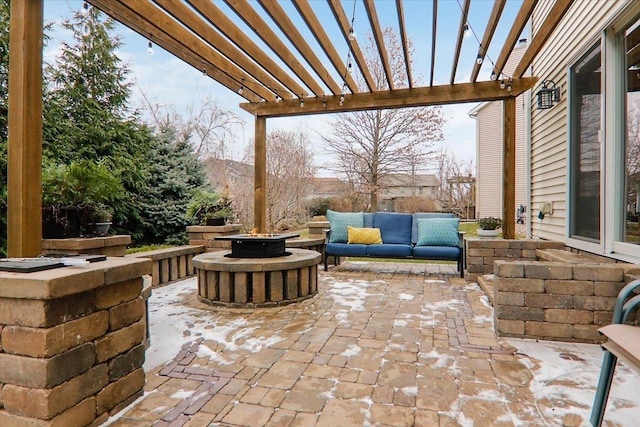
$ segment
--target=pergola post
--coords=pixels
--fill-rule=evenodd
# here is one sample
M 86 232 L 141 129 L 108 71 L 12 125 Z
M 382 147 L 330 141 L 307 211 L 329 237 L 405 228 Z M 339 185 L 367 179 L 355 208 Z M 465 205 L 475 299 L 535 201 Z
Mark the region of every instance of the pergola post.
M 8 210 L 7 214 L 8 226 L 8 257 L 25 257 L 36 256 L 41 253 L 42 237 L 41 186 L 42 154 L 42 77 L 43 1 L 38 0 L 11 1 L 10 36 L 9 89 L 8 96 Z
M 260 233 L 266 232 L 266 117 L 257 116 L 255 122 L 255 138 L 254 145 L 255 149 L 254 182 L 254 225 Z
M 515 182 L 516 160 L 515 152 L 516 146 L 516 118 L 515 97 L 511 97 L 503 99 L 503 192 L 502 233 L 504 239 L 515 239 Z

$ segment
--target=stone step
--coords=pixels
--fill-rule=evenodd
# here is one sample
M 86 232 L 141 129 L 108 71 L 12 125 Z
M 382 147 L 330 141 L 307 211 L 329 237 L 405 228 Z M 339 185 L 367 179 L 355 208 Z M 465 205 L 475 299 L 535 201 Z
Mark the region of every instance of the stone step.
M 484 275 L 478 276 L 477 280 L 478 284 L 487 296 L 492 306 L 495 306 L 494 300 L 495 296 L 494 295 L 494 275 Z
M 601 259 L 595 260 L 592 258 L 579 254 L 559 249 L 536 249 L 536 255 L 539 261 L 560 262 L 570 264 L 596 263 L 609 262 L 605 259 Z M 613 259 L 612 262 L 616 262 Z

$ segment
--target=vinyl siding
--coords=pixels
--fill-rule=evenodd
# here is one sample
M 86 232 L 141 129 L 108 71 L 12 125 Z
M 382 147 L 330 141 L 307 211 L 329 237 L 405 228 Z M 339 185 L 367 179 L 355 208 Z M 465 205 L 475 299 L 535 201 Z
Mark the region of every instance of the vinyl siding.
M 588 0 L 576 0 L 564 17 L 533 63 L 533 74 L 541 79 L 533 91 L 531 117 L 531 195 L 532 207 L 529 211 L 533 236 L 562 241 L 566 241 L 568 222 L 567 166 L 568 158 L 567 99 L 567 83 L 568 69 L 584 51 L 591 47 L 606 25 L 629 2 L 621 0 L 595 1 Z M 552 108 L 547 110 L 535 110 L 535 95 L 544 80 L 553 80 L 561 90 L 561 101 Z M 532 16 L 532 30 L 534 38 L 554 2 L 539 1 Z M 547 216 L 541 222 L 537 217 L 540 202 L 553 202 L 553 215 Z

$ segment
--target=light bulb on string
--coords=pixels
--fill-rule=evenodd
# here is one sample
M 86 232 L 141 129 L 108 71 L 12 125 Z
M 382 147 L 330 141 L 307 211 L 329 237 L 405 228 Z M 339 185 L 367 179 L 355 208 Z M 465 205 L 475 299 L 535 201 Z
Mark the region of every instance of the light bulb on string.
M 509 78 L 509 80 L 506 86 L 506 90 L 509 92 L 513 91 L 512 90 L 511 80 L 513 79 Z
M 348 33 L 348 38 L 350 41 L 354 41 L 356 39 L 356 35 L 354 30 L 353 27 L 350 27 Z
M 153 47 L 153 44 L 151 40 L 149 40 L 147 46 L 147 52 L 150 56 L 151 55 L 154 53 Z
M 342 106 L 343 106 L 345 98 L 344 94 L 341 94 L 339 101 L 339 105 Z
M 205 67 L 203 65 L 201 72 L 202 70 L 202 74 L 205 78 L 207 76 L 207 72 Z
M 497 75 L 495 71 L 492 71 L 490 78 L 493 81 L 497 80 Z
M 279 102 L 283 99 L 278 95 L 276 95 L 275 100 L 276 103 L 281 103 Z
M 238 94 L 242 95 L 244 91 L 244 87 L 243 80 L 238 90 Z
M 89 4 L 86 2 L 84 2 L 83 5 L 83 9 L 82 13 L 85 15 L 88 14 L 89 10 Z
M 463 27 L 463 37 L 469 37 L 471 35 L 470 28 L 468 24 L 469 23 L 465 23 Z
M 303 108 L 304 106 L 304 99 L 303 99 L 301 94 L 300 103 L 300 107 Z
M 504 78 L 502 79 L 501 80 L 499 85 L 500 89 L 505 89 L 506 86 Z
M 481 53 L 478 53 L 476 61 L 477 64 L 480 65 L 483 63 L 483 58 Z
M 322 105 L 324 109 L 325 108 L 326 110 L 326 96 L 323 95 Z

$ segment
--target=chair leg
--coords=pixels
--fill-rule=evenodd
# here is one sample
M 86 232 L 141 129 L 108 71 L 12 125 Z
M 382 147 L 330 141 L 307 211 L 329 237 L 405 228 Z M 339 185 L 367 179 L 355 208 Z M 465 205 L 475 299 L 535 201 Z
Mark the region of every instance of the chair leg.
M 597 387 L 590 419 L 591 423 L 594 427 L 600 427 L 603 420 L 612 381 L 617 361 L 617 357 L 605 349 L 604 356 Z

